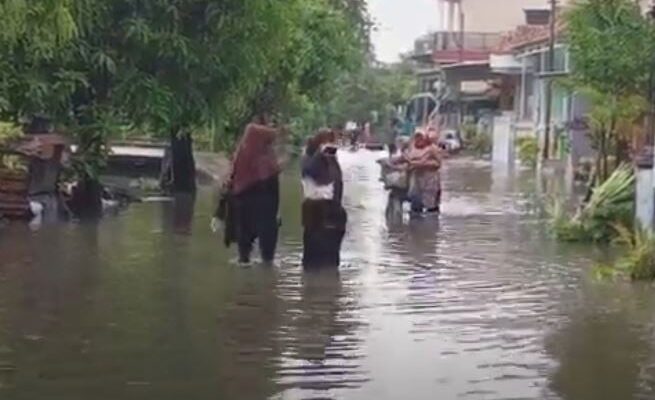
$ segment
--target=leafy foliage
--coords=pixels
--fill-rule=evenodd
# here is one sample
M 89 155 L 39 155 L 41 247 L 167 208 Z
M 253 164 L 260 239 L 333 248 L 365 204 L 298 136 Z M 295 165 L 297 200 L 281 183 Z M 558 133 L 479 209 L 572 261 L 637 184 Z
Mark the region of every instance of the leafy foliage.
M 566 15 L 567 33 L 573 65 L 573 76 L 583 86 L 590 87 L 602 93 L 624 96 L 643 92 L 647 85 L 649 73 L 652 63 L 651 55 L 655 49 L 654 32 L 649 22 L 642 14 L 639 4 L 632 0 L 583 0 L 575 3 Z
M 356 72 L 362 67 L 363 55 L 361 40 L 352 28 L 351 19 L 342 9 L 326 7 L 328 3 L 318 0 L 314 0 L 302 3 L 302 7 L 298 12 L 298 23 L 291 33 L 291 39 L 281 53 L 282 64 L 267 78 L 265 83 L 256 94 L 251 111 L 262 110 L 279 113 L 283 119 L 290 120 L 295 128 L 296 135 L 302 135 L 298 128 L 314 128 L 326 124 L 328 107 L 324 106 L 328 99 L 338 97 L 338 85 L 334 85 L 343 77 Z
M 9 123 L 0 123 L 0 147 L 3 143 L 19 137 L 23 134 L 19 126 Z
M 539 149 L 538 142 L 536 137 L 522 137 L 517 139 L 518 155 L 520 160 L 523 165 L 533 168 L 537 165 L 539 154 Z
M 560 203 L 556 203 L 550 211 L 551 217 L 551 228 L 558 239 L 564 241 L 577 241 L 606 242 L 612 239 L 616 234 L 615 225 L 620 224 L 631 227 L 634 213 L 635 178 L 629 165 L 623 165 L 616 169 L 612 175 L 601 185 L 594 190 L 590 199 L 573 218 L 568 215 Z
M 1 0 L 0 17 L 4 30 L 0 35 L 0 120 L 21 121 L 44 113 L 64 132 L 71 134 L 79 146 L 77 169 L 81 174 L 93 176 L 101 169 L 107 141 L 112 135 L 128 131 L 149 132 L 168 137 L 199 132 L 234 137 L 241 123 L 256 111 L 288 112 L 298 110 L 288 104 L 314 102 L 326 98 L 340 76 L 360 67 L 369 25 L 364 1 L 358 0 L 295 0 L 273 1 L 249 0 L 146 0 L 137 2 L 129 0 Z M 234 140 L 215 137 L 211 141 L 228 143 Z
M 19 126 L 9 123 L 0 123 L 0 150 L 4 146 L 12 141 L 21 137 L 22 131 Z M 6 169 L 14 171 L 19 170 L 27 171 L 26 165 L 20 156 L 0 153 L 0 170 Z
M 616 225 L 615 227 L 617 234 L 616 243 L 625 247 L 625 254 L 615 263 L 615 269 L 620 272 L 629 275 L 632 280 L 655 280 L 655 236 L 651 231 L 638 227 L 633 230 L 622 225 Z
M 567 35 L 573 67 L 572 76 L 573 87 L 590 98 L 593 106 L 590 116 L 593 143 L 598 153 L 597 170 L 601 182 L 609 176 L 608 155 L 613 152 L 618 163 L 627 159 L 627 148 L 634 131 L 633 127 L 645 114 L 648 85 L 655 52 L 655 28 L 641 12 L 638 2 L 630 0 L 585 0 L 574 3 L 566 15 Z
M 493 144 L 491 136 L 483 132 L 479 132 L 476 130 L 474 135 L 469 138 L 467 142 L 467 149 L 471 151 L 474 155 L 478 157 L 482 157 L 491 153 L 492 151 Z
M 367 66 L 351 74 L 345 76 L 340 80 L 336 82 L 336 90 L 332 100 L 329 104 L 328 122 L 332 125 L 340 125 L 348 121 L 366 121 L 372 119 L 372 114 L 376 113 L 380 116 L 379 123 L 388 122 L 388 118 L 394 115 L 396 105 L 405 103 L 416 90 L 416 81 L 410 65 L 399 64 L 387 66 Z

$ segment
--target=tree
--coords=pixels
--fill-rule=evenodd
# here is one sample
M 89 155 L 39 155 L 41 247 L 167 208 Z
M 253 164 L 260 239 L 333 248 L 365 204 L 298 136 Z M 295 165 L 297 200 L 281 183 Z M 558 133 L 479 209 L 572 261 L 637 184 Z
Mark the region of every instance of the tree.
M 204 1 L 187 1 L 173 2 L 152 0 L 136 4 L 129 2 L 115 2 L 109 20 L 116 22 L 101 29 L 109 41 L 117 30 L 120 39 L 113 43 L 118 59 L 118 67 L 115 98 L 123 105 L 116 104 L 131 122 L 165 134 L 170 138 L 173 163 L 173 191 L 191 192 L 195 189 L 195 168 L 192 152 L 192 131 L 205 126 L 221 116 L 239 114 L 247 105 L 247 100 L 255 93 L 279 62 L 278 48 L 283 47 L 288 39 L 295 9 L 280 2 L 264 2 L 252 0 Z
M 101 157 L 92 155 L 93 150 L 99 155 L 103 150 L 102 142 L 95 140 L 79 140 L 87 138 L 96 138 L 98 134 L 90 129 L 83 119 L 85 115 L 90 115 L 93 109 L 83 108 L 81 93 L 88 92 L 92 83 L 91 79 L 96 68 L 91 64 L 84 64 L 80 53 L 82 40 L 89 32 L 89 17 L 94 5 L 91 0 L 74 1 L 68 0 L 29 1 L 24 0 L 5 0 L 0 5 L 0 18 L 6 28 L 0 36 L 0 118 L 17 124 L 24 123 L 26 127 L 39 120 L 51 122 L 60 130 L 73 135 L 82 134 L 77 141 L 79 150 L 73 164 L 79 173 L 80 188 L 88 204 L 89 214 L 98 214 L 100 210 L 100 188 L 95 177 Z
M 591 114 L 592 120 L 592 129 L 599 154 L 597 170 L 601 179 L 606 179 L 608 175 L 607 160 L 609 154 L 613 149 L 618 163 L 626 157 L 628 139 L 618 131 L 619 127 L 632 124 L 643 115 L 653 54 L 655 50 L 655 33 L 649 21 L 642 15 L 639 5 L 631 0 L 585 0 L 574 4 L 566 15 L 567 33 L 573 68 L 572 81 L 576 89 L 589 94 L 595 107 Z
M 363 64 L 363 56 L 366 52 L 365 41 L 362 37 L 366 32 L 367 14 L 361 14 L 355 19 L 345 7 L 337 6 L 334 0 L 307 0 L 296 4 L 298 8 L 288 10 L 295 15 L 286 45 L 279 48 L 280 64 L 266 76 L 265 83 L 253 96 L 248 111 L 231 130 L 239 133 L 243 125 L 257 110 L 276 114 L 283 120 L 291 122 L 294 139 L 297 144 L 310 132 L 327 123 L 326 104 L 337 94 L 335 83 L 343 76 L 359 70 Z M 352 1 L 354 5 L 362 2 Z
M 387 118 L 392 117 L 394 107 L 399 104 L 407 102 L 409 98 L 416 91 L 416 80 L 411 66 L 403 64 L 376 67 L 372 66 L 366 66 L 352 74 L 345 76 L 338 82 L 337 91 L 330 104 L 329 120 L 331 125 L 340 125 L 350 120 L 360 121 L 369 120 L 374 112 L 383 117 L 379 123 L 386 124 Z
M 173 164 L 173 190 L 189 192 L 194 190 L 194 163 L 192 153 L 192 132 L 213 125 L 227 127 L 234 133 L 255 112 L 263 111 L 272 112 L 281 111 L 294 93 L 318 99 L 341 72 L 350 68 L 354 55 L 360 52 L 355 31 L 350 32 L 345 13 L 326 0 L 289 0 L 274 2 L 253 0 L 189 1 L 172 2 L 159 0 L 149 0 L 138 5 L 128 1 L 114 1 L 105 20 L 114 22 L 101 25 L 99 30 L 115 56 L 116 72 L 115 76 L 114 105 L 131 123 L 168 134 L 171 141 Z
M 605 93 L 614 93 L 619 96 L 644 93 L 648 86 L 648 79 L 651 66 L 651 55 L 655 49 L 653 41 L 653 30 L 649 21 L 642 15 L 640 6 L 632 0 L 585 0 L 574 4 L 566 16 L 569 47 L 574 67 L 573 76 L 577 82 Z
M 286 104 L 303 97 L 315 101 L 325 97 L 332 82 L 355 65 L 366 30 L 353 21 L 367 20 L 363 1 L 307 0 L 262 1 L 258 0 L 111 0 L 2 0 L 0 11 L 9 29 L 0 34 L 0 112 L 3 118 L 18 121 L 37 113 L 46 114 L 59 127 L 73 136 L 78 145 L 76 168 L 80 182 L 94 183 L 102 166 L 108 137 L 125 129 L 152 131 L 171 140 L 173 191 L 192 192 L 195 188 L 195 168 L 192 150 L 192 133 L 210 126 L 219 126 L 222 133 L 232 129 L 256 110 L 284 111 Z

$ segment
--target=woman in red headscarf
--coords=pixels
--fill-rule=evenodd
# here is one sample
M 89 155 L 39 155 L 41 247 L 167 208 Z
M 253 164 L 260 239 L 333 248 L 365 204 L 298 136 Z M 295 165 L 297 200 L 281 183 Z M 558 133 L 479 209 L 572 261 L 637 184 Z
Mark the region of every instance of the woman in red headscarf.
M 238 245 L 240 263 L 249 263 L 254 241 L 258 240 L 262 261 L 266 263 L 273 263 L 278 239 L 279 221 L 278 217 L 279 205 L 279 174 L 281 170 L 274 149 L 274 143 L 280 131 L 268 126 L 268 117 L 262 114 L 246 127 L 233 158 L 231 178 L 229 182 L 228 211 L 222 211 L 225 222 L 225 242 L 228 246 L 235 240 Z M 221 213 L 220 205 L 217 214 Z

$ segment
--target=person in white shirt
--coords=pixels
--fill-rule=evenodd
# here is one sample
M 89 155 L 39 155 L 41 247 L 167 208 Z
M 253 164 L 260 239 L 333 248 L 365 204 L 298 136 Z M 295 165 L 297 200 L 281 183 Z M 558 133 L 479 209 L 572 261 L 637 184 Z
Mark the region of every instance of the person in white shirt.
M 343 185 L 342 172 L 337 157 L 336 135 L 330 129 L 322 129 L 308 141 L 302 163 L 302 181 L 304 200 L 302 207 L 302 222 L 304 230 L 303 239 L 303 266 L 307 269 L 330 267 L 338 267 L 340 263 L 340 249 L 346 230 L 347 214 L 342 205 L 343 191 Z

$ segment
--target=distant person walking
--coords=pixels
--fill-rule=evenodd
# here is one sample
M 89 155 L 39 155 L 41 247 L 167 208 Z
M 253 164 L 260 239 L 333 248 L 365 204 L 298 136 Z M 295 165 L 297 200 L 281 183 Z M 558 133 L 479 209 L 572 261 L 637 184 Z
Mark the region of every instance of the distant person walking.
M 336 155 L 337 151 L 334 132 L 323 128 L 319 133 L 308 141 L 302 163 L 302 181 L 304 200 L 302 207 L 302 222 L 304 230 L 303 239 L 303 266 L 307 269 L 330 267 L 338 267 L 340 263 L 340 249 L 346 231 L 347 215 L 342 205 L 343 191 L 343 185 L 342 172 Z
M 401 134 L 402 128 L 402 123 L 396 116 L 390 119 L 388 147 L 389 157 L 393 157 L 396 153 L 398 149 L 397 145 L 397 141 Z
M 365 145 L 370 143 L 372 138 L 372 131 L 370 122 L 366 121 L 363 125 L 362 141 Z
M 227 205 L 228 210 L 225 214 L 226 244 L 229 245 L 233 240 L 238 243 L 239 263 L 250 263 L 254 240 L 258 242 L 263 263 L 273 263 L 278 239 L 279 222 L 278 215 L 280 198 L 279 187 L 279 174 L 281 170 L 274 149 L 274 143 L 280 131 L 269 126 L 268 116 L 260 115 L 247 125 L 233 157 L 232 173 L 228 188 L 229 193 Z

